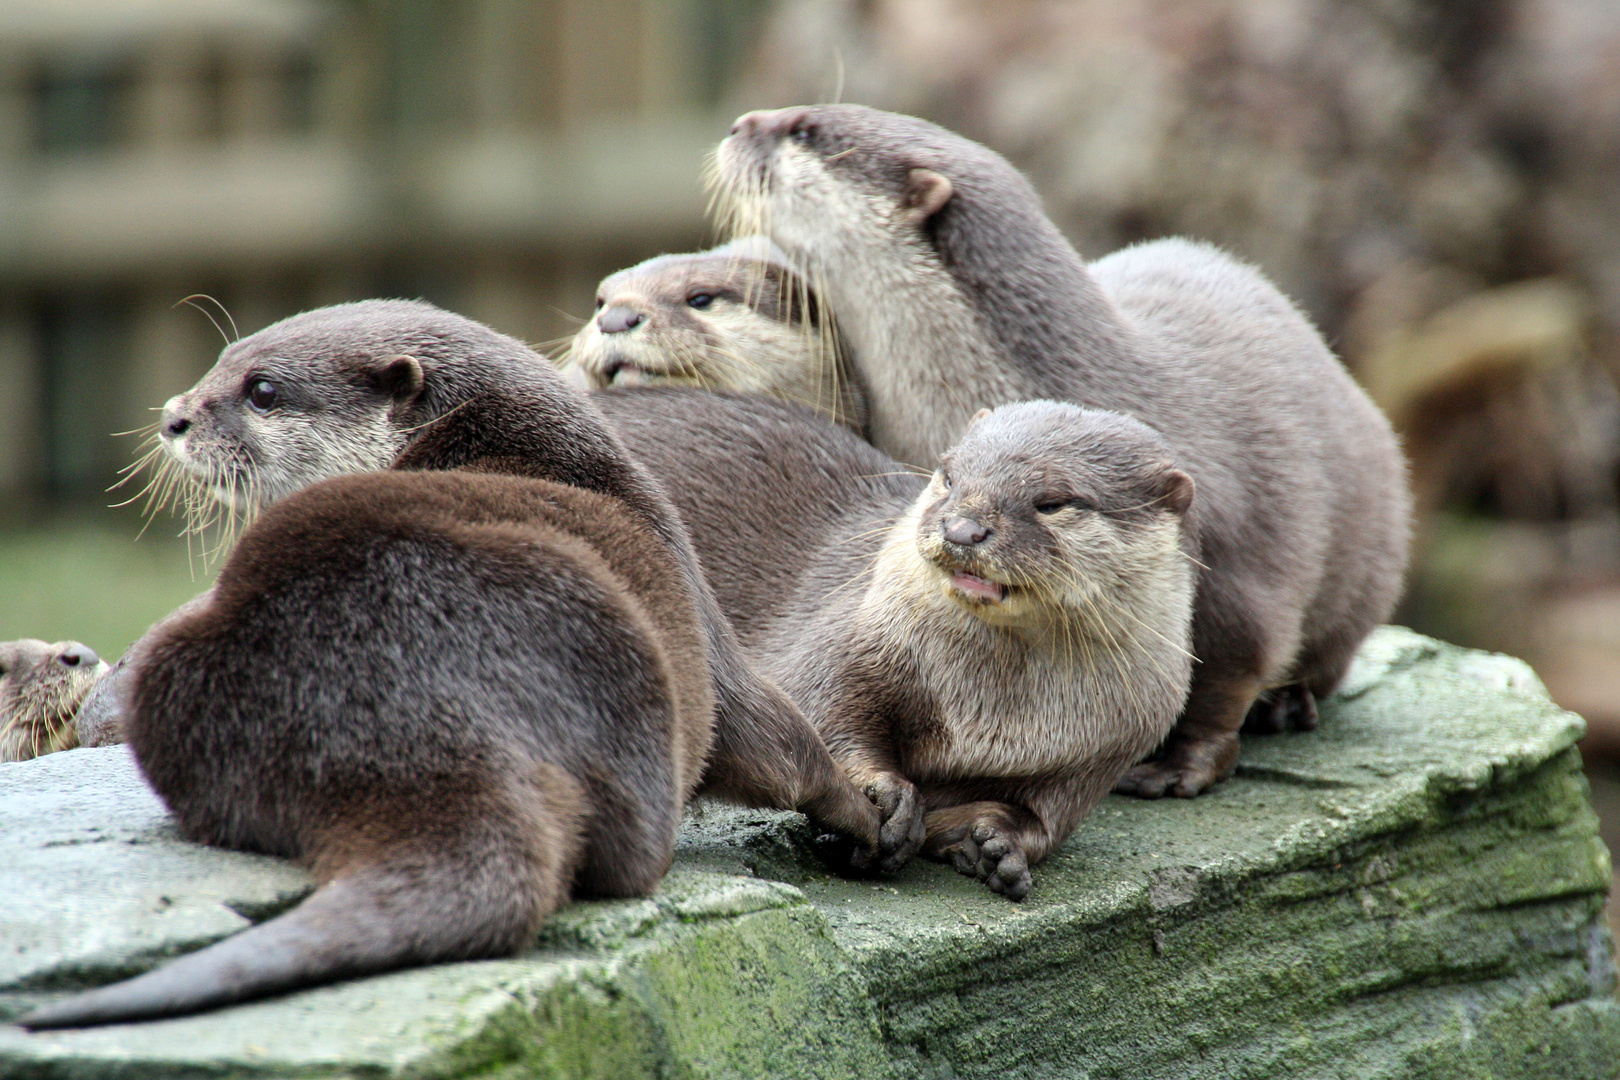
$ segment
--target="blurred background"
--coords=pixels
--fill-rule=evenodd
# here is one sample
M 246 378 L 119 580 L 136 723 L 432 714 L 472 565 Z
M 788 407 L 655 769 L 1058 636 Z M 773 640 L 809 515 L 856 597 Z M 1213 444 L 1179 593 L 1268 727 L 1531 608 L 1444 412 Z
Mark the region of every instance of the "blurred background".
M 1620 844 L 1620 32 L 1616 0 L 350 0 L 0 0 L 0 637 L 78 638 L 112 657 L 155 618 L 205 586 L 210 569 L 161 516 L 138 543 L 139 517 L 106 492 L 140 440 L 127 435 L 211 365 L 221 334 L 181 298 L 203 292 L 221 302 L 243 334 L 310 306 L 375 295 L 422 296 L 537 344 L 571 334 L 601 276 L 650 255 L 707 244 L 700 160 L 742 109 L 839 98 L 927 116 L 994 146 L 1027 171 L 1083 255 L 1176 233 L 1211 240 L 1260 265 L 1307 310 L 1403 433 L 1419 498 L 1419 541 L 1401 621 L 1442 638 L 1529 658 L 1560 702 L 1589 718 L 1588 767 L 1613 848 Z

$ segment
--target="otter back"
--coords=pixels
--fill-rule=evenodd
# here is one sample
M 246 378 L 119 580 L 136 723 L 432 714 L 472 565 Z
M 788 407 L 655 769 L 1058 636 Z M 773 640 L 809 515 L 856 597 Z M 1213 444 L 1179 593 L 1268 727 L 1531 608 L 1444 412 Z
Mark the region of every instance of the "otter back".
M 544 481 L 446 472 L 373 474 L 326 481 L 272 505 L 227 560 L 210 600 L 158 626 L 138 674 L 126 730 L 142 769 L 190 840 L 296 858 L 310 866 L 322 885 L 300 908 L 156 971 L 38 1011 L 22 1020 L 29 1027 L 75 1026 L 193 1011 L 304 985 L 403 965 L 507 953 L 521 946 L 546 914 L 573 894 L 625 896 L 650 892 L 667 868 L 684 799 L 697 784 L 710 741 L 713 709 L 701 628 L 674 555 L 636 515 L 604 496 Z

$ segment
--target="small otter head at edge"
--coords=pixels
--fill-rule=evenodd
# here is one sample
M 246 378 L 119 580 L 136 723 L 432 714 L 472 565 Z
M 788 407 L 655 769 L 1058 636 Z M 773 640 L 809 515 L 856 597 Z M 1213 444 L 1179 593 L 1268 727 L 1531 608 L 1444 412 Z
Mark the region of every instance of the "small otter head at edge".
M 0 643 L 0 762 L 21 761 L 80 745 L 72 719 L 86 695 L 108 667 L 91 648 L 74 641 L 48 643 L 34 638 Z

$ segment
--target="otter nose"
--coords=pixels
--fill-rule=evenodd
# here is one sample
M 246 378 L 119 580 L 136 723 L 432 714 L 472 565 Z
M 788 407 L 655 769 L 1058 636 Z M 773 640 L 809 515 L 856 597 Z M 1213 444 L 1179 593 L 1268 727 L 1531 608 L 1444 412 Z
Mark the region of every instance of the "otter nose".
M 69 668 L 86 667 L 93 667 L 99 663 L 99 656 L 90 648 L 81 644 L 76 644 L 58 654 L 56 658 L 58 662 Z
M 754 134 L 759 128 L 763 117 L 771 115 L 769 111 L 755 110 L 744 114 L 735 121 L 730 130 L 729 134 L 734 136 L 739 135 L 745 136 Z
M 641 324 L 645 319 L 644 313 L 628 306 L 616 305 L 603 310 L 597 321 L 601 332 L 610 334 L 626 332 Z
M 181 398 L 177 396 L 164 403 L 160 427 L 161 435 L 170 438 L 177 438 L 185 434 L 191 425 L 190 419 L 183 415 L 181 408 Z
M 993 534 L 993 530 L 970 518 L 959 516 L 945 523 L 943 530 L 944 538 L 951 543 L 963 546 L 974 546 L 983 542 Z
M 784 135 L 805 109 L 779 109 L 777 110 L 758 110 L 747 113 L 736 119 L 729 134 L 746 138 L 756 136 L 775 138 Z

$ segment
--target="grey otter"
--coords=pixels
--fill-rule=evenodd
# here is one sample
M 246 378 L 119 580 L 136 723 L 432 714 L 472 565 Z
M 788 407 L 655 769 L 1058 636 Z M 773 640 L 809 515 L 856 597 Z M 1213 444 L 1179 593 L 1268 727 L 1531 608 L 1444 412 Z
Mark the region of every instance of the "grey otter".
M 149 779 L 191 839 L 304 859 L 323 885 L 296 910 L 147 975 L 36 1011 L 21 1021 L 28 1027 L 74 1026 L 187 1012 L 320 981 L 407 964 L 509 952 L 569 893 L 622 896 L 648 891 L 667 868 L 682 804 L 695 787 L 749 803 L 797 807 L 868 846 L 877 843 L 879 811 L 846 780 L 793 704 L 749 667 L 703 580 L 680 521 L 654 481 L 630 459 L 591 405 L 521 344 L 425 304 L 370 302 L 299 315 L 232 346 L 197 390 L 165 412 L 171 438 L 200 439 L 185 455 L 234 447 L 240 491 L 291 490 L 265 507 L 227 562 L 214 589 L 153 628 L 132 651 L 120 692 L 123 729 Z M 403 431 L 391 472 L 321 479 L 296 452 L 304 440 L 342 439 L 325 408 L 349 420 L 373 409 Z
M 1120 789 L 1144 796 L 1197 794 L 1232 771 L 1245 716 L 1261 727 L 1315 724 L 1315 699 L 1333 690 L 1367 632 L 1389 614 L 1398 596 L 1407 549 L 1409 504 L 1402 460 L 1389 425 L 1299 312 L 1260 273 L 1207 246 L 1174 239 L 1139 245 L 1086 265 L 1051 223 L 1029 183 L 997 153 L 927 122 L 855 106 L 816 106 L 744 115 L 719 149 L 717 176 L 727 217 L 737 230 L 767 232 L 806 273 L 838 318 L 866 389 L 871 437 L 878 447 L 906 462 L 930 464 L 982 405 L 1047 397 L 1129 414 L 1163 434 L 1200 491 L 1188 525 L 1202 554 L 1192 647 L 1199 660 L 1182 718 L 1157 758 L 1130 771 Z
M 856 430 L 865 430 L 865 396 L 849 365 L 839 331 L 813 291 L 768 238 L 754 236 L 704 252 L 660 256 L 609 276 L 597 287 L 596 311 L 575 336 L 559 364 L 591 387 L 675 384 L 717 387 L 799 401 Z
M 20 761 L 80 745 L 74 719 L 77 709 L 98 678 L 107 671 L 107 666 L 91 648 L 74 641 L 50 643 L 35 639 L 0 642 L 0 762 Z
M 889 847 L 910 843 L 1016 899 L 1030 888 L 1029 866 L 1048 855 L 1129 767 L 1171 730 L 1190 680 L 1189 642 L 1196 550 L 1181 527 L 1195 499 L 1165 440 L 1134 419 L 1047 401 L 1004 406 L 978 419 L 930 479 L 915 475 L 855 437 L 800 408 L 763 400 L 667 389 L 601 391 L 594 397 L 630 449 L 658 475 L 687 522 L 700 556 L 751 658 L 804 708 L 845 770 L 885 808 Z

